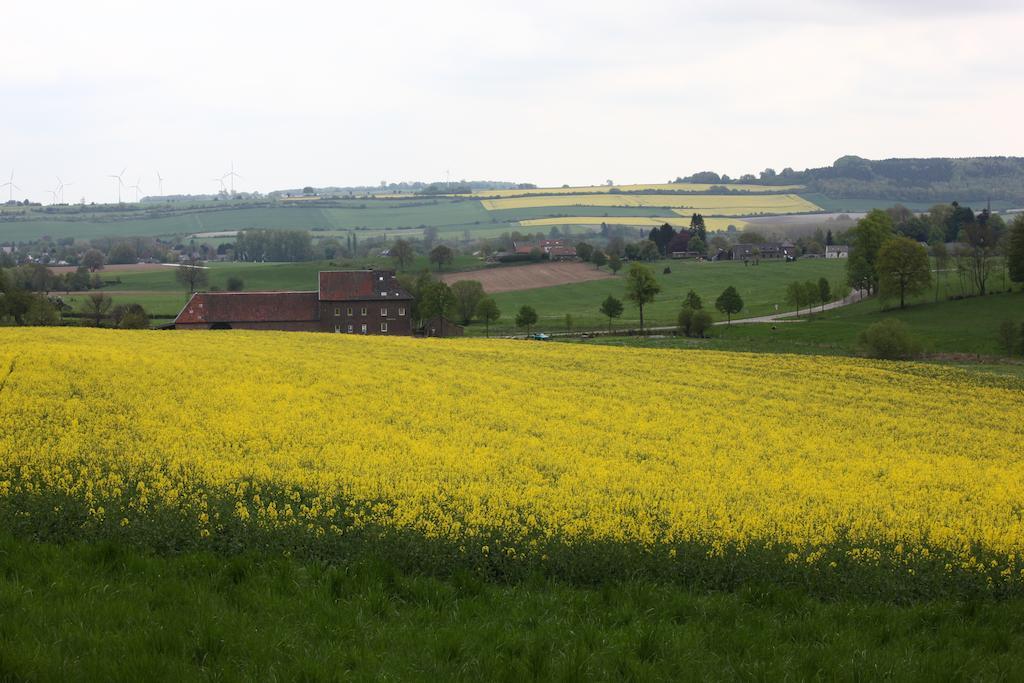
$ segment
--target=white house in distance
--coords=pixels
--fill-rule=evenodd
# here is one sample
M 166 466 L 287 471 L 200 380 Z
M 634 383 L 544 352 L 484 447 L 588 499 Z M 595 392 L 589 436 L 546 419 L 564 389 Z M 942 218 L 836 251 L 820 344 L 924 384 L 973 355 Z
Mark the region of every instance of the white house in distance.
M 825 259 L 843 259 L 848 258 L 849 252 L 849 245 L 826 245 L 825 250 Z

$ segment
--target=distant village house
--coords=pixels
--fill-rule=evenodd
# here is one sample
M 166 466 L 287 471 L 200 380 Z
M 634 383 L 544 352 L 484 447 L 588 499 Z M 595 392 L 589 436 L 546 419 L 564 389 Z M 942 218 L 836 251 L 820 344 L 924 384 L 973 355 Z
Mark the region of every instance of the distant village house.
M 758 258 L 767 260 L 776 259 L 795 258 L 797 252 L 797 248 L 794 244 L 787 242 L 775 243 L 749 244 L 737 244 L 732 247 L 732 258 L 735 260 L 747 260 Z

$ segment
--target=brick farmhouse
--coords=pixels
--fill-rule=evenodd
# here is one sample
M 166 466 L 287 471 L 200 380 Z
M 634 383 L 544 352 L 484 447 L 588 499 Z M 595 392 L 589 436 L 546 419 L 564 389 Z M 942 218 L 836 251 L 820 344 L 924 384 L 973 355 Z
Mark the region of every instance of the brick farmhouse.
M 193 295 L 174 321 L 174 329 L 234 329 L 304 331 L 409 336 L 413 333 L 411 317 L 412 296 L 398 284 L 394 271 L 376 270 L 326 271 L 319 273 L 319 289 L 315 291 L 275 292 L 200 292 Z

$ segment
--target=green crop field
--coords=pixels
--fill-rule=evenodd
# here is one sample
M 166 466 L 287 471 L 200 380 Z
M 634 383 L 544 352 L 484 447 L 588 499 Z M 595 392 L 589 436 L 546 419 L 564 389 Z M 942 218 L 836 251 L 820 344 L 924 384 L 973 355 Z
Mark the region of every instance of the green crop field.
M 379 230 L 432 226 L 449 231 L 460 231 L 477 227 L 492 228 L 500 222 L 486 212 L 478 200 L 420 198 L 416 200 L 339 200 L 326 203 L 324 207 L 284 204 L 251 208 L 241 205 L 226 207 L 205 207 L 175 211 L 169 216 L 148 217 L 142 212 L 131 213 L 129 218 L 122 218 L 117 214 L 89 214 L 69 216 L 69 220 L 59 220 L 49 214 L 33 213 L 33 220 L 0 221 L 0 241 L 33 239 L 40 236 L 90 238 L 100 237 L 186 235 L 196 233 L 230 231 L 253 228 L 300 229 L 322 231 L 357 229 Z
M 674 325 L 682 299 L 693 288 L 703 299 L 705 307 L 714 312 L 714 301 L 727 286 L 735 286 L 746 303 L 740 318 L 773 313 L 775 303 L 784 312 L 784 289 L 790 281 L 827 278 L 835 287 L 845 280 L 845 263 L 836 260 L 812 259 L 789 263 L 764 261 L 758 266 L 744 266 L 742 262 L 704 262 L 676 260 L 661 261 L 649 264 L 663 290 L 653 303 L 645 307 L 645 326 Z M 606 329 L 608 321 L 598 310 L 605 297 L 612 295 L 622 300 L 625 305 L 623 316 L 614 323 L 617 328 L 637 327 L 639 323 L 638 309 L 625 299 L 624 269 L 616 278 L 544 288 L 494 294 L 503 316 L 491 330 L 500 334 L 518 332 L 514 327 L 515 312 L 523 305 L 533 306 L 541 319 L 534 329 L 549 332 L 565 331 L 565 315 L 570 314 L 577 329 Z M 483 325 L 471 325 L 469 333 L 483 333 Z M 662 274 L 665 267 L 671 268 L 671 274 Z

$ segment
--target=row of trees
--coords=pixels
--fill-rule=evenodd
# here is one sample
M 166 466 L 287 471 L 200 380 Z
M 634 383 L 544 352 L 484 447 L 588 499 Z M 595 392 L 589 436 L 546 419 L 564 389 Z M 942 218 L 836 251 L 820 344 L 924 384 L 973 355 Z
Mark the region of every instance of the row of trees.
M 660 255 L 667 257 L 674 252 L 692 251 L 704 254 L 707 250 L 707 233 L 704 219 L 701 214 L 697 213 L 692 215 L 689 229 L 677 230 L 667 223 L 656 228 L 652 228 L 648 235 L 648 240 L 655 245 Z
M 899 299 L 901 309 L 905 307 L 907 297 L 922 293 L 930 286 L 932 280 L 929 250 L 912 238 L 897 235 L 891 214 L 875 209 L 858 222 L 857 226 L 850 231 L 850 253 L 847 265 L 848 281 L 852 287 L 879 295 L 884 299 Z M 986 210 L 977 216 L 954 203 L 950 214 L 958 217 L 960 234 L 964 241 L 957 244 L 952 254 L 941 241 L 931 246 L 931 253 L 940 274 L 948 270 L 951 260 L 955 262 L 958 274 L 969 282 L 973 291 L 981 295 L 986 294 L 999 256 L 1005 259 L 1005 271 L 1013 282 L 1024 282 L 1024 215 L 1016 217 L 1008 230 L 998 228 L 999 223 Z M 936 281 L 936 299 L 938 295 L 938 281 Z
M 823 310 L 825 305 L 833 300 L 833 294 L 831 285 L 827 279 L 823 277 L 816 282 L 810 281 L 803 282 L 795 281 L 786 286 L 785 301 L 796 309 L 798 318 L 802 309 L 807 308 L 809 313 L 814 306 L 820 304 Z
M 51 297 L 39 292 L 35 292 L 21 286 L 4 270 L 0 270 L 0 321 L 9 321 L 16 325 L 49 326 L 62 324 L 74 311 L 60 297 Z M 138 329 L 149 328 L 149 317 L 139 304 L 114 305 L 112 298 L 105 293 L 95 292 L 85 296 L 80 317 L 96 326 L 109 322 L 113 327 Z
M 416 251 L 412 243 L 404 239 L 398 239 L 391 246 L 388 253 L 399 270 L 405 270 L 413 263 L 417 255 Z M 455 253 L 449 246 L 442 244 L 431 247 L 428 253 L 428 261 L 436 266 L 438 273 L 445 266 L 451 264 L 454 259 Z

